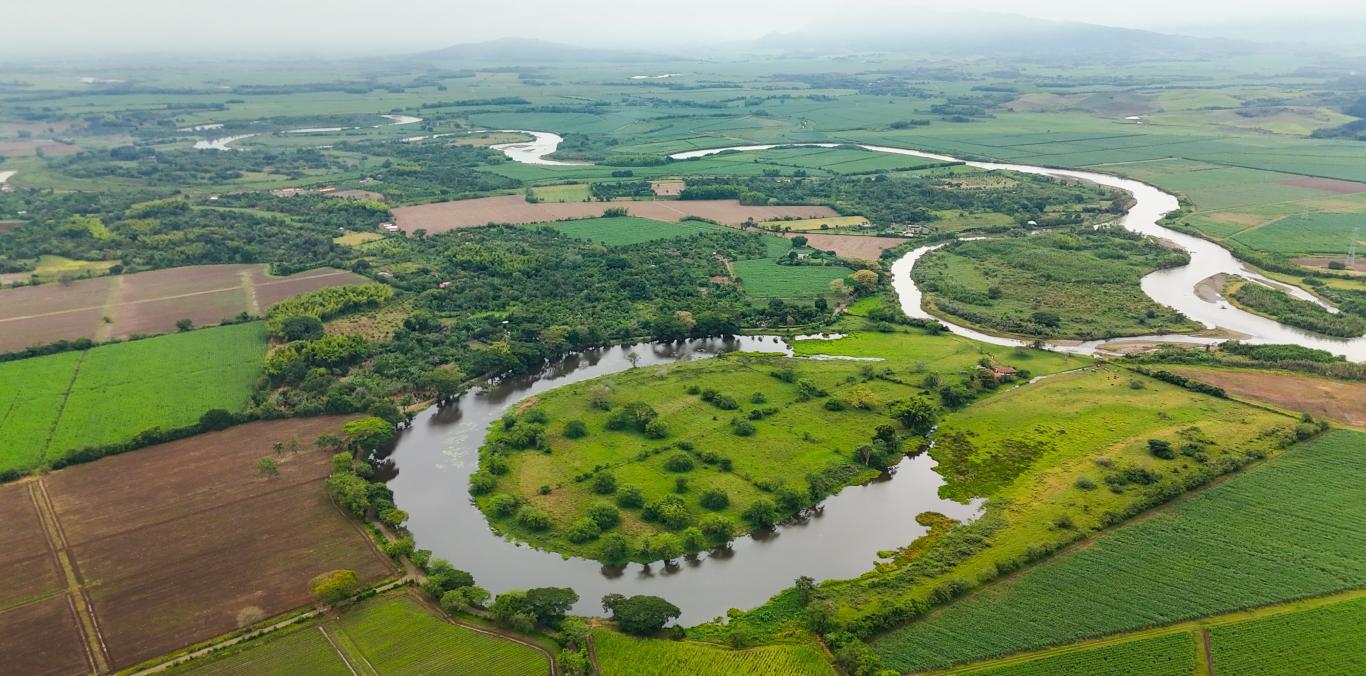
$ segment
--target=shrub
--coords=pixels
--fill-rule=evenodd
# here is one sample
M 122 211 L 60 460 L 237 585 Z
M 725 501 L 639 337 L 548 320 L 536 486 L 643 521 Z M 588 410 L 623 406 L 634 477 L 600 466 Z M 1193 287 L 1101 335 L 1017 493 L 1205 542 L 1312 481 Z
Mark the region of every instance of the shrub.
M 600 529 L 605 530 L 609 529 L 617 525 L 620 521 L 620 515 L 617 509 L 608 503 L 600 502 L 590 507 L 587 513 L 587 517 L 591 519 L 597 524 Z
M 1095 482 L 1088 477 L 1082 476 L 1083 477 L 1078 477 L 1074 483 L 1074 486 L 1079 489 L 1088 491 L 1096 488 Z
M 776 506 L 772 501 L 766 498 L 760 498 L 743 511 L 742 517 L 755 528 L 762 528 L 771 526 L 776 522 L 778 513 Z
M 692 456 L 686 453 L 675 453 L 667 459 L 664 465 L 665 469 L 672 472 L 687 472 L 693 470 L 695 466 Z
M 644 496 L 643 492 L 639 487 L 627 484 L 619 487 L 616 494 L 616 501 L 619 506 L 625 508 L 638 508 L 644 506 Z
M 516 497 L 503 493 L 494 495 L 490 498 L 487 504 L 490 511 L 497 516 L 501 517 L 505 517 L 513 515 L 521 504 Z
M 565 423 L 563 434 L 566 439 L 578 439 L 587 436 L 588 432 L 586 424 L 580 420 L 571 420 Z
M 750 400 L 751 404 L 762 404 L 767 403 L 767 398 L 762 392 L 756 392 L 751 395 Z
M 1165 440 L 1153 439 L 1149 439 L 1147 442 L 1148 449 L 1151 455 L 1158 458 L 1165 459 L 1173 459 L 1175 456 L 1171 443 Z
M 710 514 L 703 517 L 699 525 L 702 533 L 713 541 L 722 542 L 729 540 L 734 532 L 734 525 L 732 521 L 726 517 L 719 514 Z
M 567 538 L 574 543 L 579 544 L 593 540 L 597 538 L 601 535 L 601 529 L 595 520 L 589 517 L 582 517 L 574 522 L 570 527 L 566 533 Z
M 495 488 L 497 483 L 496 477 L 491 473 L 484 471 L 477 471 L 470 476 L 469 483 L 469 489 L 470 493 L 477 496 L 487 494 Z
M 644 426 L 643 432 L 646 437 L 652 439 L 662 439 L 668 436 L 668 427 L 658 420 L 652 420 Z
M 835 398 L 830 398 L 823 405 L 826 410 L 834 412 L 842 411 L 846 409 L 846 404 L 841 399 Z
M 756 431 L 756 428 L 750 421 L 737 419 L 737 420 L 732 421 L 731 425 L 733 434 L 744 437 L 753 435 Z
M 328 604 L 335 604 L 356 594 L 360 589 L 359 579 L 354 571 L 343 569 L 339 569 L 324 573 L 313 578 L 310 582 L 310 591 L 322 602 Z
M 700 504 L 704 507 L 711 510 L 722 510 L 729 506 L 730 502 L 727 493 L 719 489 L 709 489 L 703 493 L 700 499 Z
M 516 515 L 516 520 L 519 525 L 534 530 L 547 530 L 551 525 L 551 521 L 549 515 L 542 511 L 530 505 L 524 505 L 518 511 Z
M 601 538 L 599 549 L 599 556 L 601 560 L 610 563 L 615 563 L 625 561 L 630 558 L 630 549 L 624 536 L 619 533 L 608 533 Z
M 613 430 L 633 430 L 644 433 L 647 425 L 657 417 L 657 412 L 650 406 L 643 402 L 631 402 L 619 408 L 610 415 L 606 424 L 607 428 Z
M 606 495 L 614 493 L 617 489 L 617 482 L 615 478 L 611 473 L 605 472 L 599 472 L 594 476 L 591 487 L 592 491 L 597 494 Z

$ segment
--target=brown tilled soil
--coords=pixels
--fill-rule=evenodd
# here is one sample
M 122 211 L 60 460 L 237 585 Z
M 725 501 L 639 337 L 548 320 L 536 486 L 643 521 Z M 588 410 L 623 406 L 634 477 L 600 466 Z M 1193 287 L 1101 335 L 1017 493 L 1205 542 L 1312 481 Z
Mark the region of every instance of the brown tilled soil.
M 16 229 L 25 223 L 24 221 L 18 220 L 0 220 L 0 234 Z
M 816 234 L 805 232 L 785 234 L 789 238 L 800 235 L 807 238 L 809 246 L 818 250 L 831 251 L 842 257 L 873 261 L 877 261 L 882 251 L 898 246 L 908 240 L 902 238 L 848 235 Z
M 678 196 L 686 187 L 685 181 L 652 181 L 652 191 L 657 196 Z
M 477 227 L 494 223 L 507 224 L 528 224 L 568 219 L 601 217 L 606 208 L 626 208 L 632 216 L 675 222 L 693 216 L 705 218 L 736 227 L 748 219 L 760 221 L 789 217 L 804 218 L 834 217 L 838 215 L 831 208 L 820 206 L 743 206 L 736 200 L 658 201 L 543 203 L 530 204 L 520 195 L 509 195 L 395 208 L 394 213 L 397 226 L 409 233 L 422 229 L 434 234 L 462 228 Z
M 81 148 L 75 145 L 68 145 L 49 140 L 41 140 L 0 141 L 0 156 L 9 157 L 28 157 L 37 155 L 40 149 L 44 157 L 53 157 L 74 154 L 80 152 Z
M 0 545 L 0 613 L 0 625 L 6 624 L 5 615 L 15 607 L 61 591 L 65 588 L 63 577 L 55 559 L 27 483 L 0 486 Z
M 310 603 L 309 580 L 320 573 L 339 568 L 354 569 L 365 584 L 396 573 L 392 564 L 374 548 L 366 534 L 330 502 L 322 485 L 330 467 L 330 454 L 317 450 L 313 442 L 319 434 L 338 432 L 346 417 L 257 422 L 56 471 L 43 480 L 115 668 L 126 667 Z M 301 451 L 279 455 L 279 476 L 268 478 L 257 473 L 257 459 L 273 454 L 272 444 L 297 437 Z
M 1366 430 L 1366 383 L 1339 381 L 1316 377 L 1260 371 L 1169 367 L 1173 372 L 1223 388 L 1234 396 L 1265 402 L 1284 409 L 1308 413 Z
M 365 277 L 325 267 L 287 277 L 270 277 L 262 265 L 237 264 L 196 266 L 82 280 L 66 284 L 53 284 L 0 290 L 0 353 L 63 339 L 92 338 L 105 339 L 175 331 L 176 320 L 189 319 L 197 326 L 215 325 L 242 312 L 257 314 L 285 298 L 328 286 L 369 283 Z
M 1350 194 L 1366 192 L 1366 183 L 1326 178 L 1302 177 L 1298 178 L 1276 181 L 1280 184 L 1318 190 L 1339 194 Z
M 66 595 L 59 595 L 0 613 L 0 674 L 31 675 L 52 675 L 85 674 L 93 671 L 87 659 L 75 613 Z
M 1345 256 L 1312 256 L 1310 257 L 1299 257 L 1292 259 L 1296 264 L 1308 267 L 1321 268 L 1327 269 L 1330 262 L 1334 262 L 1346 264 Z M 1358 257 L 1355 261 L 1351 269 L 1360 272 L 1366 272 L 1366 257 Z

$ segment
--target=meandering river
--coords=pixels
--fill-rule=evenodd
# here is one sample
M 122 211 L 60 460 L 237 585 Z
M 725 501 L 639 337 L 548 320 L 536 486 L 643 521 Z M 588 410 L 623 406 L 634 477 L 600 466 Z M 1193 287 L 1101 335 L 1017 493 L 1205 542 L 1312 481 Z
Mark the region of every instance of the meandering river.
M 491 424 L 520 401 L 553 388 L 632 368 L 628 355 L 634 351 L 642 368 L 713 356 L 732 351 L 787 352 L 787 343 L 775 337 L 743 337 L 670 344 L 644 344 L 595 350 L 572 356 L 535 375 L 512 378 L 471 393 L 445 408 L 429 407 L 402 433 L 381 467 L 399 507 L 410 514 L 408 525 L 418 545 L 472 573 L 480 585 L 494 592 L 533 586 L 571 586 L 581 597 L 576 613 L 600 614 L 599 599 L 606 593 L 649 594 L 665 597 L 683 609 L 682 623 L 695 624 L 723 614 L 729 607 L 749 608 L 762 603 L 803 574 L 819 579 L 854 577 L 872 568 L 877 552 L 907 545 L 926 531 L 913 518 L 922 511 L 936 511 L 961 520 L 974 519 L 981 503 L 963 504 L 937 497 L 943 481 L 928 454 L 904 459 L 888 476 L 868 484 L 846 488 L 801 520 L 736 540 L 731 546 L 668 566 L 660 564 L 613 567 L 582 558 L 571 558 L 508 541 L 492 532 L 483 514 L 473 505 L 467 489 L 468 478 L 478 467 L 478 451 Z
M 468 496 L 467 479 L 477 469 L 478 451 L 491 424 L 518 402 L 552 388 L 632 368 L 628 355 L 635 353 L 640 367 L 651 367 L 734 351 L 787 352 L 786 342 L 772 336 L 669 344 L 643 344 L 594 350 L 572 356 L 535 375 L 511 378 L 479 390 L 446 407 L 427 409 L 404 431 L 382 461 L 381 473 L 394 491 L 397 505 L 410 514 L 409 526 L 420 546 L 470 572 L 491 592 L 545 585 L 573 587 L 582 597 L 574 612 L 597 615 L 603 593 L 652 594 L 667 598 L 683 609 L 682 624 L 695 624 L 724 614 L 727 608 L 759 605 L 803 574 L 819 579 L 854 577 L 872 567 L 878 551 L 906 545 L 925 532 L 913 517 L 923 511 L 937 511 L 962 520 L 976 518 L 981 503 L 962 504 L 937 497 L 943 482 L 927 454 L 903 460 L 887 477 L 866 485 L 846 488 L 804 519 L 737 540 L 732 546 L 669 566 L 660 564 L 614 567 L 534 549 L 497 536 Z M 1093 172 L 968 161 L 968 165 L 1084 180 L 1131 192 L 1136 204 L 1120 222 L 1128 229 L 1169 240 L 1192 255 L 1189 265 L 1144 276 L 1141 287 L 1149 296 L 1205 324 L 1246 334 L 1250 342 L 1295 343 L 1343 354 L 1354 360 L 1366 359 L 1366 340 L 1329 340 L 1196 296 L 1195 284 L 1215 273 L 1235 274 L 1273 284 L 1215 244 L 1162 227 L 1156 221 L 1178 207 L 1176 197 L 1141 182 Z M 895 262 L 891 271 L 904 309 L 908 315 L 926 317 L 910 273 L 916 261 L 941 244 L 918 248 Z M 527 132 L 535 141 L 498 147 L 517 161 L 544 165 L 576 164 L 545 160 L 561 139 L 549 132 Z M 954 333 L 990 343 L 1014 345 L 1022 341 L 986 334 L 946 322 Z M 671 156 L 681 160 L 731 150 L 760 150 L 776 146 L 760 145 L 689 151 Z M 875 151 L 954 161 L 951 157 L 898 148 L 862 146 Z M 1095 351 L 1098 341 L 1076 345 L 1057 344 L 1053 348 L 1085 353 Z M 1216 339 L 1183 336 L 1151 336 L 1148 340 L 1212 342 Z

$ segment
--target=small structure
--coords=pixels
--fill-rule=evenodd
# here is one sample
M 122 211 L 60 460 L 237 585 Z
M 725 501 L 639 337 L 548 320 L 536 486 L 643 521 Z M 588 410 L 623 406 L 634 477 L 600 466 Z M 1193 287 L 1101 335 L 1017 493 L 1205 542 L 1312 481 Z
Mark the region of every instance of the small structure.
M 379 223 L 380 228 L 388 232 L 394 233 L 399 231 L 401 229 L 393 223 L 389 222 Z
M 1006 366 L 993 367 L 992 371 L 994 378 L 998 380 L 1008 376 L 1013 377 L 1018 373 L 1017 370 L 1012 367 Z

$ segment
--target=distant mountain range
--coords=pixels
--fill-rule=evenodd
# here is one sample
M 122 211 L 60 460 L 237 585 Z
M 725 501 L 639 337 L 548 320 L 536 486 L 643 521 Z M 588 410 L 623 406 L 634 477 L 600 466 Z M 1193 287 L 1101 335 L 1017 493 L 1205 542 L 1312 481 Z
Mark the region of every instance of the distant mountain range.
M 877 11 L 842 15 L 837 19 L 787 34 L 769 34 L 755 43 L 758 48 L 797 54 L 823 55 L 854 52 L 893 52 L 962 55 L 1058 57 L 1072 56 L 1130 58 L 1143 58 L 1167 55 L 1224 54 L 1252 49 L 1252 44 L 1221 38 L 1201 38 L 1077 22 L 1044 20 L 1012 14 L 978 11 L 944 11 L 916 8 L 889 8 Z
M 459 44 L 433 51 L 413 55 L 424 60 L 462 62 L 483 62 L 507 64 L 526 64 L 578 62 L 636 63 L 674 60 L 678 58 L 662 54 L 635 50 L 591 48 L 540 40 L 510 37 L 483 42 Z

